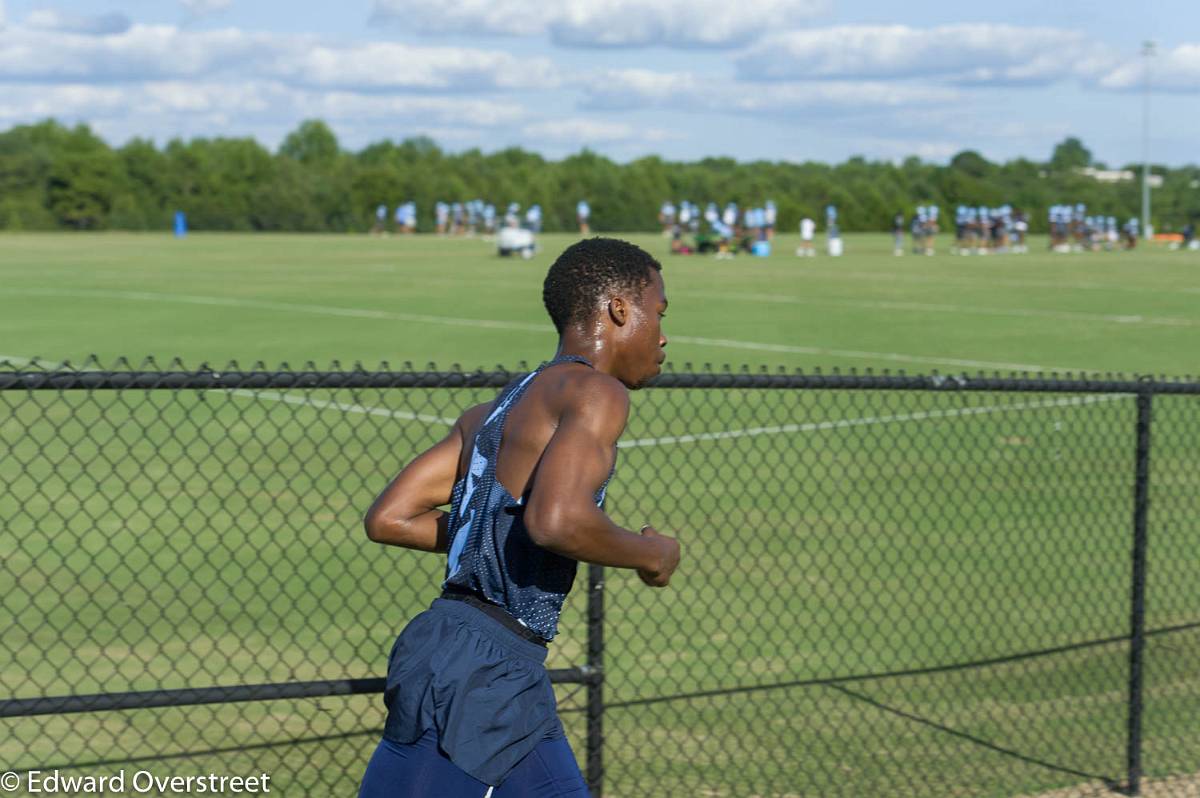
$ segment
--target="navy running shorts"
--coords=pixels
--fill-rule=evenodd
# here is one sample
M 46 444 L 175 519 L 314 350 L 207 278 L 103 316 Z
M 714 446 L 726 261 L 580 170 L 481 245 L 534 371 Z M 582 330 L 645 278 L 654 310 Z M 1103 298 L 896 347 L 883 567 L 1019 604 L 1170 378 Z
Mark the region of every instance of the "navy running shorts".
M 357 798 L 588 798 L 589 794 L 568 741 L 562 738 L 540 742 L 509 774 L 501 786 L 491 787 L 462 771 L 439 749 L 437 734 L 430 730 L 414 743 L 400 744 L 383 738 L 370 759 Z
M 414 618 L 397 638 L 390 656 L 384 698 L 388 711 L 382 738 L 400 746 L 414 744 L 429 731 L 435 732 L 439 748 L 459 770 L 486 785 L 502 785 L 510 772 L 544 741 L 566 741 L 557 713 L 555 695 L 544 665 L 547 648 L 523 638 L 479 609 L 462 602 L 438 598 L 428 610 Z

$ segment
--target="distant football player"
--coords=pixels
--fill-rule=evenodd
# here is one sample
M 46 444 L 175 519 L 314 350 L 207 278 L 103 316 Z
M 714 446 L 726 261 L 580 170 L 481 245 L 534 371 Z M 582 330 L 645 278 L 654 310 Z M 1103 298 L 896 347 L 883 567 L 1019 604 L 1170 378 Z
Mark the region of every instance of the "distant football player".
M 1134 249 L 1138 243 L 1140 222 L 1136 217 L 1131 217 L 1125 224 L 1123 229 L 1124 237 L 1125 249 L 1130 250 Z
M 372 234 L 381 236 L 386 234 L 386 228 L 388 213 L 388 208 L 386 204 L 381 204 L 376 207 L 375 221 L 371 231 Z
M 438 235 L 445 235 L 447 231 L 447 224 L 449 212 L 449 206 L 443 201 L 438 200 L 435 205 L 435 230 Z
M 526 227 L 536 234 L 541 232 L 542 224 L 542 211 L 539 204 L 534 203 L 526 212 Z
M 806 215 L 801 220 L 799 224 L 800 244 L 797 250 L 797 255 L 803 257 L 808 257 L 815 256 L 815 252 L 814 241 L 816 229 L 816 221 Z
M 676 222 L 676 209 L 674 205 L 670 200 L 665 200 L 660 208 L 658 219 L 664 236 L 669 236 L 673 233 Z
M 589 204 L 586 200 L 582 199 L 578 201 L 576 211 L 580 234 L 587 236 L 590 232 L 590 214 L 591 210 Z
M 933 203 L 926 206 L 926 219 L 924 229 L 924 254 L 929 255 L 935 255 L 935 247 L 936 237 L 939 231 L 939 207 Z
M 1013 219 L 1013 252 L 1023 254 L 1028 252 L 1027 240 L 1028 228 L 1028 220 L 1025 213 L 1022 209 L 1018 208 L 1014 210 Z
M 986 206 L 981 205 L 976 208 L 979 239 L 979 245 L 977 249 L 977 254 L 985 255 L 990 253 L 992 244 L 992 220 L 991 209 Z

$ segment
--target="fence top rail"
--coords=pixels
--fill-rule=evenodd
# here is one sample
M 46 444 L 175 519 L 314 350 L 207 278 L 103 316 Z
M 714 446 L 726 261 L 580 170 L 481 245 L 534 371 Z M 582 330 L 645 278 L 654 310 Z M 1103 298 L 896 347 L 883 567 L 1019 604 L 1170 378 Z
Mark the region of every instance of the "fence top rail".
M 330 369 L 318 369 L 311 362 L 295 370 L 286 364 L 272 370 L 259 363 L 244 371 L 234 362 L 221 369 L 205 364 L 190 370 L 177 360 L 162 368 L 150 359 L 136 367 L 128 361 L 118 361 L 115 368 L 98 368 L 93 360 L 78 368 L 66 363 L 16 362 L 0 360 L 0 391 L 288 389 L 401 388 L 501 388 L 530 368 L 522 362 L 516 368 L 467 371 L 457 367 L 447 371 L 412 369 L 394 370 L 385 364 L 373 371 L 358 365 L 344 369 L 335 362 Z M 1148 375 L 998 374 L 921 374 L 856 372 L 808 373 L 750 368 L 694 371 L 688 363 L 683 369 L 664 372 L 650 383 L 650 387 L 668 389 L 805 389 L 1067 393 L 1200 395 L 1200 380 L 1190 377 L 1153 377 Z

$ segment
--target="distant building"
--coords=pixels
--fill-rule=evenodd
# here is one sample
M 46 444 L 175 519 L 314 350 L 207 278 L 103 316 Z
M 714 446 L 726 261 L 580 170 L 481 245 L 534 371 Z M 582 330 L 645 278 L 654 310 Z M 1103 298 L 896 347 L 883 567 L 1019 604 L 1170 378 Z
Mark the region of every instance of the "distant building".
M 1093 178 L 1099 182 L 1108 183 L 1130 182 L 1136 180 L 1140 180 L 1140 173 L 1132 170 L 1102 170 L 1091 167 L 1084 167 L 1078 170 L 1080 174 Z M 1151 174 L 1148 177 L 1148 182 L 1151 188 L 1161 188 L 1164 176 Z

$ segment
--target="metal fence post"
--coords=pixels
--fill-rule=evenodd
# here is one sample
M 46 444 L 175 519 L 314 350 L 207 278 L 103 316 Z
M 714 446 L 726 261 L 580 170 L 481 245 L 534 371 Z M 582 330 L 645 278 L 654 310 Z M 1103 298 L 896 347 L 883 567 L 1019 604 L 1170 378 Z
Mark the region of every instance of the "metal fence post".
M 585 670 L 587 683 L 586 734 L 586 767 L 588 787 L 593 798 L 601 798 L 604 772 L 603 763 L 603 693 L 604 607 L 603 603 L 604 567 L 589 563 L 588 570 L 588 606 L 587 659 Z
M 1131 620 L 1129 663 L 1127 742 L 1126 760 L 1127 774 L 1126 794 L 1133 796 L 1140 795 L 1142 714 L 1143 708 L 1143 658 L 1145 642 L 1145 606 L 1147 527 L 1151 433 L 1152 392 L 1147 388 L 1137 393 L 1137 406 L 1132 567 Z

